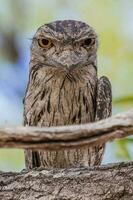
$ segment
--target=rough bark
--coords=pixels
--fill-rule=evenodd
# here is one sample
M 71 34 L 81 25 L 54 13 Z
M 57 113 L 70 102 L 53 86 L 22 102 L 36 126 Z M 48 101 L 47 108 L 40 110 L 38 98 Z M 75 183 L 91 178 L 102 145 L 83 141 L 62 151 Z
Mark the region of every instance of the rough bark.
M 131 110 L 117 115 L 104 120 L 88 124 L 78 125 L 73 126 L 51 127 L 47 128 L 31 127 L 6 128 L 0 128 L 0 147 L 6 147 L 38 149 L 44 149 L 55 150 L 63 148 L 74 148 L 85 145 L 95 145 L 106 142 L 113 139 L 127 136 L 133 134 L 133 109 Z
M 42 168 L 38 168 L 37 170 L 29 171 L 24 171 L 20 173 L 0 173 L 0 199 L 7 200 L 133 200 L 133 162 L 129 163 L 121 163 L 113 165 L 96 167 L 92 168 L 79 168 L 63 170 L 53 170 L 49 171 Z
M 20 173 L 6 173 L 0 172 L 0 199 L 9 200 L 58 200 L 129 200 L 133 200 L 133 162 L 128 163 L 121 163 L 112 165 L 88 168 L 76 168 L 56 170 L 47 170 L 43 168 L 39 168 L 35 170 L 29 171 L 24 170 Z M 0 128 L 0 147 L 35 148 L 55 149 L 62 148 L 71 148 L 86 145 L 95 145 L 113 139 L 133 134 L 133 110 L 129 111 L 101 121 L 89 124 L 83 125 L 45 128 L 29 127 L 7 128 Z

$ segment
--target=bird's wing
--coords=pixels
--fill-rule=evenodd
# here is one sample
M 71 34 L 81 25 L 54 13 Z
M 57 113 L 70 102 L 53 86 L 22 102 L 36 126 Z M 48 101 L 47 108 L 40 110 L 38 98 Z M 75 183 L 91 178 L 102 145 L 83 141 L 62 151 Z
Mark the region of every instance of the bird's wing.
M 96 102 L 96 108 L 95 117 L 95 121 L 99 121 L 99 120 L 107 118 L 112 115 L 112 97 L 111 86 L 110 82 L 107 77 L 101 77 L 98 81 L 97 87 Z M 101 144 L 94 147 L 95 157 L 95 165 L 100 164 L 102 160 L 103 155 L 105 146 L 105 144 Z
M 111 116 L 112 112 L 112 97 L 111 84 L 108 78 L 104 76 L 102 77 L 98 80 L 97 90 L 96 105 L 95 121 L 98 121 L 102 119 L 109 118 L 107 117 Z

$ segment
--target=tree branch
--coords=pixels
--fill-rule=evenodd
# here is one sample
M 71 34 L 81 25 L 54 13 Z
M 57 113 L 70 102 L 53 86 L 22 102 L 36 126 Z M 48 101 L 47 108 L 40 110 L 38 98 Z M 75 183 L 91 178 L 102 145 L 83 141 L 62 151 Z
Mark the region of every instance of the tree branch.
M 35 170 L 29 171 L 23 171 L 20 173 L 0 173 L 0 199 L 7 200 L 26 200 L 30 199 L 35 200 L 95 200 L 128 200 L 133 200 L 133 162 L 128 163 L 120 163 L 112 165 L 106 166 L 83 168 L 73 168 L 65 170 L 66 169 L 58 170 L 46 170 L 42 168 L 39 168 Z
M 27 148 L 40 149 L 44 149 L 55 150 L 63 148 L 77 148 L 86 145 L 90 145 L 88 146 L 100 144 L 114 139 L 124 137 L 133 134 L 133 108 L 132 110 L 116 115 L 107 119 L 101 120 L 101 121 L 88 124 L 77 125 L 73 126 L 51 127 L 48 128 L 30 127 L 4 128 L 0 128 L 0 147 Z
M 6 173 L 0 172 L 0 199 L 9 200 L 26 200 L 30 199 L 39 200 L 91 200 L 100 200 L 126 200 L 133 199 L 133 162 L 128 163 L 121 163 L 110 165 L 96 167 L 63 169 L 57 170 L 47 170 L 43 168 L 39 168 L 29 171 L 24 170 L 20 173 Z M 0 128 L 0 147 L 34 148 L 38 149 L 43 148 L 53 150 L 64 148 L 78 148 L 79 146 L 90 145 L 96 145 L 113 139 L 127 136 L 133 134 L 133 109 L 129 111 L 98 122 L 82 125 L 44 128 L 34 127 Z

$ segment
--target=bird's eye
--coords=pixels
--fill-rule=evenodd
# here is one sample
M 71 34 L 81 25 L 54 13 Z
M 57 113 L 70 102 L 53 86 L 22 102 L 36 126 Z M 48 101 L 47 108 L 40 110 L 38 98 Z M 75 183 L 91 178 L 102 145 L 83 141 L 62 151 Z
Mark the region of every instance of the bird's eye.
M 84 40 L 84 45 L 87 46 L 93 45 L 95 43 L 95 39 L 93 38 L 88 38 Z
M 50 47 L 52 43 L 51 39 L 47 39 L 44 38 L 40 39 L 38 41 L 39 46 L 43 48 L 49 48 Z

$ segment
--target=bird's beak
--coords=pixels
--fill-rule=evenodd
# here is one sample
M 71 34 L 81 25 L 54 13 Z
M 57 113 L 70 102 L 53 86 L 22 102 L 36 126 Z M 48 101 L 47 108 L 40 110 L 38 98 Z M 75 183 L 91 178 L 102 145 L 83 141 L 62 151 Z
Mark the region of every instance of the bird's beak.
M 67 51 L 63 51 L 63 52 L 60 58 L 59 57 L 60 63 L 63 67 L 64 68 L 67 70 L 71 71 L 72 70 L 79 66 L 82 62 L 82 60 L 79 56 L 78 57 L 74 51 L 66 50 Z

